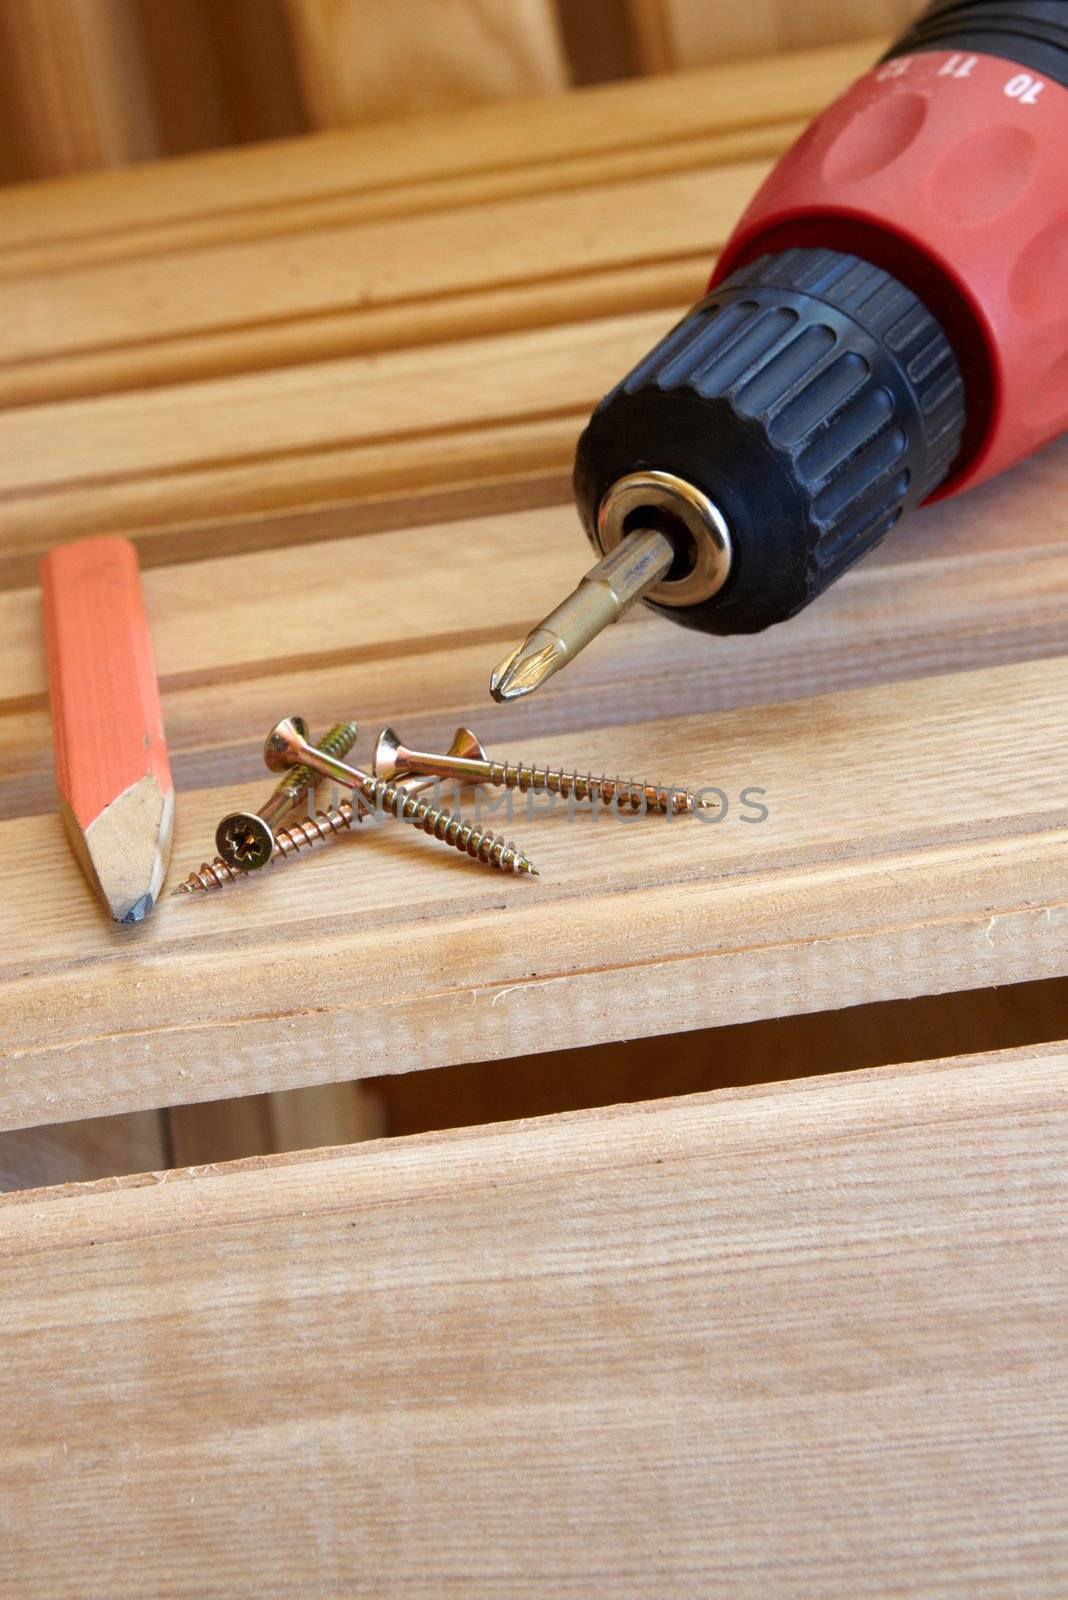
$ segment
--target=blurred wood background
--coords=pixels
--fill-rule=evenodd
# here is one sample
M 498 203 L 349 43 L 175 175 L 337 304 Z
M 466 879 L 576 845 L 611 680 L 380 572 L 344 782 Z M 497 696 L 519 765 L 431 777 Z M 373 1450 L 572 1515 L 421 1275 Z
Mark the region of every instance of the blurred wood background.
M 446 109 L 497 97 L 559 91 L 575 85 L 736 60 L 895 32 L 919 9 L 920 0 L 825 0 L 800 6 L 793 0 L 751 0 L 744 6 L 715 0 L 359 0 L 0 0 L 0 183 L 62 175 L 380 119 Z

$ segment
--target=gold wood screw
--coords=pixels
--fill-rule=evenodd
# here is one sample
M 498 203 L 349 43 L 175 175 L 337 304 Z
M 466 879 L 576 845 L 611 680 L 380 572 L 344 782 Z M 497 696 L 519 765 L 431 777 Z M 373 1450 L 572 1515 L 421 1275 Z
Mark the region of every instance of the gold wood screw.
M 279 722 L 267 737 L 264 754 L 267 766 L 275 772 L 302 763 L 362 795 L 370 806 L 383 809 L 398 819 L 409 822 L 443 842 L 489 865 L 508 871 L 536 875 L 536 868 L 517 848 L 489 830 L 479 828 L 408 792 L 397 783 L 369 774 L 317 749 L 308 742 L 303 719 L 292 717 Z
M 239 811 L 224 817 L 217 826 L 215 837 L 216 850 L 226 866 L 245 872 L 260 869 L 274 858 L 275 838 L 271 824 L 296 807 L 317 781 L 317 774 L 306 765 L 288 769 L 258 813 Z M 332 756 L 342 757 L 353 747 L 358 733 L 357 722 L 352 721 L 334 725 L 320 742 L 320 748 Z
M 434 787 L 439 778 L 439 774 L 425 774 L 404 770 L 398 766 L 396 772 L 388 774 L 380 772 L 376 763 L 372 768 L 376 776 L 385 778 L 399 788 L 410 794 L 418 794 Z M 467 727 L 458 727 L 446 755 L 450 757 L 484 758 L 485 753 L 475 734 Z
M 633 810 L 646 810 L 666 814 L 704 809 L 691 791 L 617 777 L 598 776 L 528 763 L 492 760 L 470 729 L 458 728 L 449 751 L 445 756 L 404 747 L 395 731 L 387 726 L 378 737 L 373 760 L 375 774 L 387 780 L 402 772 L 428 774 L 473 783 L 486 783 L 511 789 L 545 791 L 574 796 L 581 800 L 596 798 L 607 803 L 617 802 Z
M 363 808 L 355 808 L 348 800 L 342 800 L 337 807 L 327 812 L 319 811 L 288 827 L 279 830 L 275 836 L 271 860 L 277 861 L 316 845 L 362 820 Z M 212 890 L 247 876 L 246 872 L 229 864 L 219 855 L 210 863 L 204 863 L 171 892 L 176 895 Z

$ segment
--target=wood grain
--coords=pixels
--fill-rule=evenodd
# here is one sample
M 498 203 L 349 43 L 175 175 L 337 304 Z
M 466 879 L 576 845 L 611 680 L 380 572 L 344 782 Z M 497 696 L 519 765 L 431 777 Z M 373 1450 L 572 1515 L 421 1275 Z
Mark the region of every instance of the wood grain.
M 400 114 L 463 106 L 473 101 L 562 89 L 568 80 L 552 0 L 409 0 L 401 7 L 382 6 L 375 0 L 284 0 L 306 113 L 312 126 L 334 127 Z
M 1058 975 L 1066 967 L 1066 751 L 1060 737 L 1068 664 L 1062 659 L 906 683 L 724 714 L 587 730 L 575 754 L 584 764 L 721 787 L 732 806 L 722 825 L 518 815 L 513 828 L 545 875 L 535 883 L 504 880 L 384 824 L 211 900 L 179 900 L 134 933 L 106 928 L 55 846 L 55 818 L 27 817 L 1 825 L 2 900 L 21 937 L 0 971 L 8 1045 L 0 1069 L 0 1126 L 330 1081 L 595 1042 L 917 994 Z M 185 793 L 176 828 L 176 861 L 192 859 L 220 813 L 252 797 L 250 786 Z M 738 797 L 751 785 L 765 790 L 770 816 L 747 826 Z M 559 738 L 531 741 L 535 759 L 567 759 Z M 389 1014 L 390 1056 L 382 1062 L 383 1015 Z
M 612 84 L 578 92 L 477 106 L 468 110 L 175 160 L 142 169 L 15 188 L 0 195 L 0 271 L 23 271 L 227 240 L 251 232 L 281 232 L 317 207 L 371 206 L 376 196 L 393 211 L 405 204 L 404 188 L 441 183 L 445 201 L 456 184 L 512 182 L 519 194 L 550 162 L 564 184 L 572 162 L 583 170 L 592 157 L 629 154 L 639 163 L 653 146 L 664 153 L 677 142 L 809 118 L 873 61 L 883 41 L 874 40 L 804 53 L 785 70 L 777 58 L 754 64 L 741 81 L 731 69 L 712 68 L 683 79 Z
M 215 524 L 237 515 L 396 495 L 548 471 L 563 480 L 581 424 L 601 395 L 674 320 L 660 312 L 304 366 L 0 413 L 0 493 L 8 557 L 36 555 L 59 537 L 105 530 L 151 534 L 207 516 Z
M 560 491 L 576 431 L 593 401 L 702 287 L 717 244 L 765 168 L 755 157 L 775 153 L 857 63 L 857 51 L 816 53 L 805 76 L 787 84 L 765 72 L 738 96 L 719 72 L 702 75 L 694 105 L 647 84 L 648 102 L 626 85 L 540 101 L 536 117 L 518 107 L 485 107 L 448 120 L 281 146 L 267 163 L 259 150 L 170 164 L 161 169 L 1 195 L 0 297 L 25 337 L 0 368 L 0 391 L 17 409 L 0 418 L 2 457 L 12 468 L 0 488 L 6 533 L 0 582 L 27 581 L 34 555 L 60 537 L 103 531 L 166 539 L 156 558 L 249 545 L 249 529 L 219 526 L 250 515 L 262 541 L 266 515 L 318 513 L 328 503 L 371 515 L 371 525 L 433 519 L 426 505 L 454 488 L 504 485 L 528 505 Z M 665 191 L 677 199 L 670 238 L 660 225 Z M 208 518 L 200 547 L 175 532 Z
M 24 175 L 38 178 L 143 160 L 160 153 L 153 102 L 131 0 L 2 0 L 0 7 L 0 43 L 3 47 L 6 88 L 13 98 Z
M 1068 1150 L 1067 1051 L 1061 1046 L 724 1093 L 21 1196 L 0 1203 L 0 1267 L 7 1399 L 0 1428 L 6 1593 L 30 1600 L 74 1592 L 218 1596 L 403 1595 L 784 1597 L 1057 1600 L 1068 1586 L 1063 1484 L 1068 1464 L 1068 1372 L 1064 1339 Z
M 616 629 L 529 705 L 491 709 L 485 689 L 489 665 L 587 564 L 564 475 L 587 410 L 668 324 L 673 307 L 607 313 L 616 291 L 667 295 L 684 253 L 646 263 L 585 237 L 581 209 L 621 222 L 654 177 L 599 165 L 739 134 L 797 107 L 844 58 L 830 54 L 806 81 L 794 61 L 734 86 L 713 70 L 696 98 L 655 83 L 469 112 L 414 128 L 257 151 L 49 191 L 70 198 L 61 226 L 44 203 L 12 208 L 5 292 L 43 352 L 51 335 L 28 249 L 36 215 L 43 248 L 71 247 L 72 292 L 52 355 L 88 350 L 92 322 L 161 350 L 191 326 L 206 368 L 199 379 L 10 408 L 0 416 L 0 492 L 9 593 L 0 600 L 0 901 L 12 930 L 2 958 L 0 1120 L 11 1125 L 345 1080 L 443 1063 L 492 1058 L 1064 973 L 1064 655 L 1068 594 L 1063 518 L 1068 454 L 1055 448 L 1005 480 L 917 518 L 812 611 L 765 638 L 708 641 L 645 614 Z M 368 736 L 387 719 L 427 745 L 469 720 L 495 751 L 724 787 L 732 808 L 721 828 L 514 820 L 546 876 L 517 886 L 383 826 L 210 901 L 176 902 L 139 936 L 110 936 L 56 844 L 31 560 L 44 541 L 99 527 L 129 529 L 152 565 L 146 585 L 181 796 L 176 872 L 201 860 L 222 812 L 261 798 L 260 739 L 279 714 L 296 710 L 322 724 L 356 714 Z M 225 282 L 230 248 L 280 324 L 334 318 L 345 275 L 332 228 L 348 239 L 408 240 L 392 266 L 370 263 L 359 282 L 376 302 L 353 316 L 397 316 L 395 348 L 230 371 L 239 302 Z M 311 254 L 310 207 L 354 200 L 389 204 L 322 228 L 323 264 L 297 285 L 301 250 L 282 237 L 286 205 Z M 537 303 L 516 275 L 499 233 L 521 233 L 544 270 Z M 241 218 L 268 208 L 270 271 L 257 272 Z M 771 817 L 758 827 L 741 821 L 737 795 L 748 785 L 770 789 Z M 456 325 L 418 344 L 416 309 L 452 302 Z M 454 181 L 489 187 L 438 207 L 428 193 L 451 161 Z M 683 165 L 669 181 L 692 208 L 700 186 Z M 700 168 L 708 182 L 734 172 L 739 205 L 744 187 L 735 161 Z M 414 245 L 424 224 L 440 245 L 425 262 Z M 192 258 L 211 279 L 198 306 Z M 564 150 L 559 192 L 541 187 Z M 457 217 L 494 223 L 469 240 Z M 166 338 L 153 343 L 152 292 Z
M 656 717 L 667 711 L 697 715 L 843 688 L 1061 654 L 1068 629 L 1068 560 L 1059 508 L 1068 496 L 1068 446 L 1051 449 L 1016 473 L 908 521 L 870 558 L 789 626 L 744 639 L 709 640 L 663 624 L 643 609 L 606 635 L 572 667 L 519 707 L 496 707 L 485 695 L 489 665 L 584 569 L 589 559 L 571 507 L 561 505 L 345 538 L 350 516 L 340 509 L 332 541 L 261 550 L 255 559 L 256 582 L 248 583 L 249 549 L 271 536 L 298 540 L 306 528 L 278 519 L 236 525 L 232 538 L 246 553 L 157 568 L 143 575 L 172 758 L 182 788 L 262 779 L 261 738 L 288 702 L 324 726 L 350 708 L 369 729 L 394 719 L 408 738 L 431 741 L 464 721 L 478 727 L 490 743 L 514 751 L 536 733 L 581 756 L 585 729 Z M 0 595 L 0 818 L 51 810 L 50 743 L 36 590 L 21 589 Z M 284 592 L 291 625 L 280 651 L 276 635 L 277 596 Z M 222 630 L 207 596 L 226 593 L 228 626 Z M 404 574 L 406 602 L 402 619 L 393 607 L 399 572 Z M 469 596 L 476 585 L 481 598 L 479 627 L 472 629 Z
M 661 73 L 717 63 L 737 63 L 738 76 L 751 68 L 752 58 L 863 37 L 876 32 L 895 34 L 903 30 L 922 7 L 925 0 L 811 0 L 801 7 L 795 0 L 751 0 L 744 5 L 708 5 L 705 0 L 626 0 L 634 55 L 639 71 Z
M 278 0 L 133 0 L 150 74 L 162 151 L 171 156 L 254 140 L 287 137 L 304 133 L 308 125 L 301 108 L 291 47 Z
M 164 384 L 178 380 L 412 346 L 658 306 L 674 307 L 700 295 L 719 247 L 767 169 L 765 162 L 741 161 L 657 174 L 637 181 L 583 184 L 556 193 L 463 205 L 396 218 L 290 233 L 27 279 L 0 280 L 0 313 L 11 320 L 11 337 L 0 366 L 0 401 L 8 405 Z M 785 142 L 778 127 L 769 141 L 776 150 Z
M 803 125 L 776 110 L 769 120 L 737 128 L 720 126 L 710 113 L 708 132 L 638 148 L 572 148 L 568 158 L 464 172 L 433 182 L 378 185 L 279 208 L 241 209 L 210 241 L 170 236 L 167 251 L 129 240 L 127 253 L 78 265 L 78 252 L 32 257 L 37 273 L 52 263 L 58 270 L 27 278 L 25 257 L 9 257 L 0 284 L 0 312 L 10 313 L 12 339 L 0 365 L 0 403 L 11 405 L 398 346 L 676 303 L 699 294 L 718 247 L 767 168 L 755 158 L 779 154 Z

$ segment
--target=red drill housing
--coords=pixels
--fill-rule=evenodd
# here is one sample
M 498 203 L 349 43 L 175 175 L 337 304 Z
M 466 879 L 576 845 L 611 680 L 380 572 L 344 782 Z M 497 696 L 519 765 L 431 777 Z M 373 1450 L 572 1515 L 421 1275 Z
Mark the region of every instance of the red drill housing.
M 889 54 L 812 123 L 766 179 L 722 252 L 706 295 L 600 403 L 578 444 L 574 476 L 577 503 L 588 535 L 603 552 L 639 526 L 667 535 L 677 553 L 673 565 L 643 598 L 682 625 L 714 633 L 755 632 L 795 615 L 880 542 L 912 508 L 976 485 L 1038 449 L 1068 427 L 1068 0 L 935 0 Z M 714 580 L 695 593 L 700 552 L 725 542 Z M 624 524 L 613 525 L 613 507 L 632 505 Z
M 1058 81 L 1003 57 L 959 48 L 894 55 L 861 79 L 814 121 L 772 171 L 738 224 L 717 265 L 711 287 L 754 258 L 794 246 L 823 246 L 852 253 L 886 270 L 913 291 L 935 316 L 954 349 L 966 387 L 966 422 L 961 451 L 950 475 L 929 498 L 939 499 L 973 486 L 1031 453 L 1068 428 L 1068 90 Z

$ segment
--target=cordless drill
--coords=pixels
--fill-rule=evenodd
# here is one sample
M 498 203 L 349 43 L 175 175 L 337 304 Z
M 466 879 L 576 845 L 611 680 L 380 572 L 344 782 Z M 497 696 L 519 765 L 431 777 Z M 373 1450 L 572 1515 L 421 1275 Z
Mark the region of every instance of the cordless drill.
M 796 614 L 882 539 L 907 510 L 973 487 L 1033 452 L 1068 427 L 1068 0 L 935 0 L 881 61 L 814 121 L 773 169 L 742 217 L 719 259 L 706 297 L 601 401 L 578 443 L 573 483 L 583 526 L 602 558 L 576 589 L 492 674 L 491 692 L 503 701 L 532 691 L 640 598 L 682 625 L 715 634 L 756 632 Z

